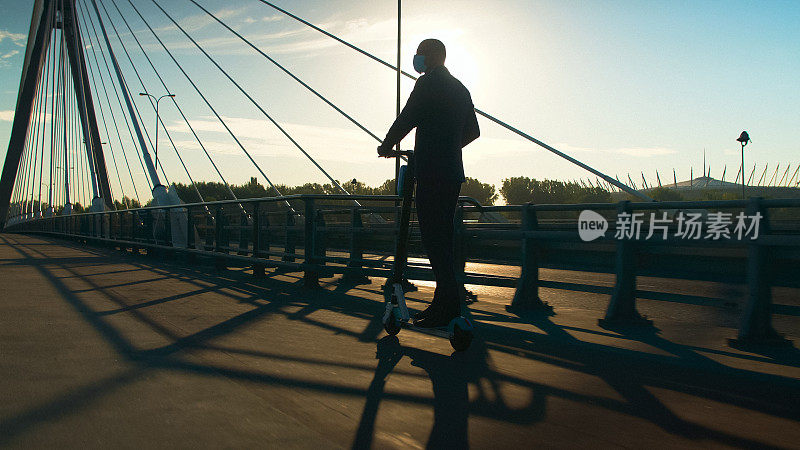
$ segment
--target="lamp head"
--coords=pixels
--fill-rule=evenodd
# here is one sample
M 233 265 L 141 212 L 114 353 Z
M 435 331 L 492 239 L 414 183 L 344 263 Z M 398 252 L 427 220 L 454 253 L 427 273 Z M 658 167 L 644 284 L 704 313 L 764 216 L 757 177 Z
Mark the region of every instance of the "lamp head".
M 742 131 L 740 135 L 736 140 L 742 144 L 742 146 L 747 145 L 747 144 L 750 140 L 748 133 L 746 131 Z
M 141 96 L 145 96 L 149 94 L 142 92 L 141 92 L 138 94 Z

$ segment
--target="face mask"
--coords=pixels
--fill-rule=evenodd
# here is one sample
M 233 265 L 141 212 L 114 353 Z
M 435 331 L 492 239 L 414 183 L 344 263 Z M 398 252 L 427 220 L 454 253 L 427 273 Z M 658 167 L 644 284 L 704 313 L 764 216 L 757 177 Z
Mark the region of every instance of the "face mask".
M 426 71 L 425 60 L 425 56 L 420 54 L 416 54 L 413 58 L 413 66 L 414 68 L 418 73 L 422 73 Z

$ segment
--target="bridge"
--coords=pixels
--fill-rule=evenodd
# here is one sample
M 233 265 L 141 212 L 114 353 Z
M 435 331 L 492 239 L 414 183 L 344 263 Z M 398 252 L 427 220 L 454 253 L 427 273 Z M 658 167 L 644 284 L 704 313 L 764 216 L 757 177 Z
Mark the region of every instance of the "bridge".
M 8 446 L 165 446 L 419 447 L 578 446 L 666 446 L 795 447 L 799 439 L 800 355 L 793 343 L 800 329 L 800 199 L 758 199 L 654 202 L 647 196 L 477 107 L 484 119 L 590 172 L 600 185 L 622 195 L 617 203 L 485 205 L 469 197 L 460 198 L 455 226 L 458 278 L 464 286 L 478 337 L 469 351 L 453 353 L 447 341 L 411 331 L 387 337 L 380 321 L 385 280 L 391 269 L 399 214 L 397 195 L 358 195 L 341 185 L 243 85 L 158 0 L 149 14 L 133 0 L 36 0 L 13 127 L 0 185 L 0 273 L 4 282 L 2 325 L 3 375 L 0 444 Z M 261 160 L 214 106 L 207 87 L 182 66 L 151 22 L 158 11 L 230 82 L 231 95 L 240 95 L 330 182 L 333 192 L 286 195 L 270 179 Z M 143 77 L 157 79 L 164 92 L 171 93 L 162 63 L 181 74 L 269 188 L 268 197 L 239 199 L 193 125 L 194 110 L 181 109 L 180 98 L 168 96 L 230 198 L 206 202 L 184 151 L 158 114 L 159 97 L 150 94 Z M 189 0 L 202 13 L 368 137 L 380 141 L 366 126 L 202 4 Z M 415 226 L 411 228 L 410 307 L 421 310 L 432 297 L 432 274 Z M 263 0 L 264 6 L 396 73 L 397 78 L 414 76 L 285 9 Z M 199 201 L 179 198 L 174 168 L 187 177 Z M 165 133 L 175 166 L 158 157 L 158 129 Z M 587 210 L 600 227 L 595 236 L 582 235 Z M 151 110 L 157 126 L 152 139 L 142 119 Z M 158 45 L 141 44 L 146 32 Z M 135 79 L 145 95 L 135 95 Z

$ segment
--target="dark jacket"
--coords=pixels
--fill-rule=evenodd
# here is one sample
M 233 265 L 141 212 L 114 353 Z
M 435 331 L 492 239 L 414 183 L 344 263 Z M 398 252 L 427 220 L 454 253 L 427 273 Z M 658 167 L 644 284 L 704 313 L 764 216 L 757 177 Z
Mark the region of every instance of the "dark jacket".
M 418 179 L 423 180 L 438 179 L 444 181 L 462 182 L 465 180 L 461 149 L 480 135 L 477 119 L 469 91 L 443 66 L 439 66 L 419 78 L 404 108 L 388 131 L 383 145 L 389 147 L 395 145 L 413 129 L 417 127 L 415 140 L 416 174 Z

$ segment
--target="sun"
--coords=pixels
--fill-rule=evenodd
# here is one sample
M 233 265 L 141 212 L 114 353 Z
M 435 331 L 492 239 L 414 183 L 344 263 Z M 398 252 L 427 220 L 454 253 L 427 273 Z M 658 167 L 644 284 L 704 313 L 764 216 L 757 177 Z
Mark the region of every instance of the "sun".
M 445 65 L 453 76 L 457 78 L 469 89 L 475 89 L 479 80 L 479 72 L 478 65 L 473 56 L 462 46 L 455 42 L 449 45 L 446 42 L 447 48 L 447 53 Z
M 410 33 L 410 37 L 404 42 L 404 55 L 415 55 L 418 43 L 427 38 L 435 38 L 440 40 L 446 45 L 446 56 L 445 65 L 453 76 L 460 80 L 470 90 L 476 88 L 479 80 L 479 66 L 473 54 L 469 49 L 464 31 L 457 27 L 444 27 L 432 32 L 427 32 Z M 418 24 L 413 24 L 409 26 L 416 29 Z M 407 60 L 410 66 L 411 58 L 408 56 Z

